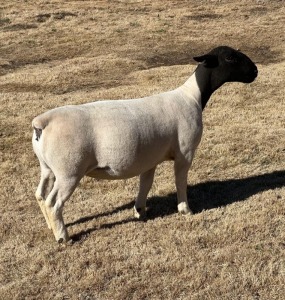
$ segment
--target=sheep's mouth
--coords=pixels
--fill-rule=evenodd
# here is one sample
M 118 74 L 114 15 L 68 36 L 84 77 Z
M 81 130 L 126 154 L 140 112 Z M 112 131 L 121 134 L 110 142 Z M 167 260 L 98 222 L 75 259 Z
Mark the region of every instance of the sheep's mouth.
M 250 74 L 245 77 L 244 82 L 245 83 L 249 83 L 253 82 L 257 77 L 258 75 L 258 71 L 257 69 Z
M 249 77 L 245 78 L 244 83 L 251 83 L 255 80 L 257 76 L 252 77 L 254 76 L 247 76 Z

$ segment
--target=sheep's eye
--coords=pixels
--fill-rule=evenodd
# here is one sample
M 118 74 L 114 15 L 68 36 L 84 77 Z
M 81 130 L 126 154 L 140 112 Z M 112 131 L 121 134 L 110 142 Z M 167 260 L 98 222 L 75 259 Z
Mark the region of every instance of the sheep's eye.
M 225 61 L 229 63 L 237 63 L 237 58 L 233 56 L 229 56 L 225 58 Z

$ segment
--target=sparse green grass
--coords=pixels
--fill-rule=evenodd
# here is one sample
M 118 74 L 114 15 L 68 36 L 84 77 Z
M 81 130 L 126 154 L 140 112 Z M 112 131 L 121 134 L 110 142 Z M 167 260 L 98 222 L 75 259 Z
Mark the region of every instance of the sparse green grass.
M 0 42 L 0 183 L 1 187 L 0 202 L 0 299 L 77 299 L 81 300 L 128 299 L 189 299 L 193 300 L 224 299 L 280 300 L 284 294 L 285 186 L 284 156 L 285 152 L 284 81 L 285 76 L 283 4 L 279 0 L 266 3 L 244 1 L 149 1 L 44 1 L 2 1 Z M 191 57 L 202 53 L 219 44 L 227 44 L 242 50 L 258 63 L 259 78 L 251 85 L 227 84 L 214 94 L 204 113 L 204 133 L 189 174 L 188 196 L 195 215 L 185 217 L 176 214 L 176 200 L 172 163 L 168 162 L 158 167 L 153 187 L 149 195 L 147 222 L 138 222 L 133 219 L 132 208 L 138 187 L 138 178 L 123 181 L 97 181 L 85 177 L 66 205 L 64 213 L 69 232 L 76 242 L 72 245 L 57 245 L 51 232 L 47 229 L 34 195 L 39 179 L 39 167 L 31 145 L 31 122 L 33 117 L 49 109 L 63 105 L 82 103 L 99 99 L 115 99 L 140 97 L 172 89 L 182 84 L 195 69 Z
M 1 18 L 0 16 L 0 26 L 2 26 L 10 23 L 10 19 L 8 18 Z
M 130 22 L 130 26 L 135 27 L 140 27 L 141 25 L 137 22 Z

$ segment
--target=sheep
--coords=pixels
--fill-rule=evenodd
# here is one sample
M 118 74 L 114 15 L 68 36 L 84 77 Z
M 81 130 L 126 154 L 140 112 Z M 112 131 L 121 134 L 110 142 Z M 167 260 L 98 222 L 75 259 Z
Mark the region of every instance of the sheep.
M 80 105 L 69 105 L 50 110 L 34 118 L 32 122 L 33 132 L 32 142 L 34 151 L 39 161 L 41 172 L 40 182 L 36 191 L 35 195 L 49 228 L 53 231 L 55 238 L 59 243 L 68 241 L 69 237 L 62 215 L 64 204 L 70 197 L 84 175 L 99 179 L 117 180 L 140 176 L 139 190 L 134 207 L 134 214 L 137 219 L 145 216 L 146 199 L 153 182 L 154 175 L 157 165 L 166 160 L 174 161 L 175 182 L 177 191 L 178 211 L 183 214 L 191 214 L 187 200 L 187 175 L 197 147 L 200 142 L 202 133 L 202 111 L 205 107 L 212 93 L 226 82 L 235 82 L 250 83 L 254 81 L 258 73 L 256 65 L 243 53 L 226 46 L 220 46 L 203 55 L 192 58 L 199 64 L 189 79 L 181 86 L 173 90 L 155 95 L 138 99 L 98 101 Z

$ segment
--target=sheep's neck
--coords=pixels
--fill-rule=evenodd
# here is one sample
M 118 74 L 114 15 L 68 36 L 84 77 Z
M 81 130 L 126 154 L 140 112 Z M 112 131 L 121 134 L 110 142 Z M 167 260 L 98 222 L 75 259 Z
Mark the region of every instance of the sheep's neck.
M 218 89 L 223 83 L 223 82 L 219 83 L 214 77 L 213 72 L 211 68 L 206 68 L 201 64 L 200 64 L 195 71 L 193 75 L 195 75 L 197 85 L 198 85 L 200 92 L 201 101 L 202 109 L 204 109 L 207 103 L 214 91 Z
M 222 82 L 220 77 L 216 75 L 212 68 L 207 68 L 200 63 L 192 75 L 185 83 L 182 87 L 183 90 L 189 98 L 195 99 L 200 105 L 203 110 L 206 105 L 214 91 L 218 89 L 224 82 Z

